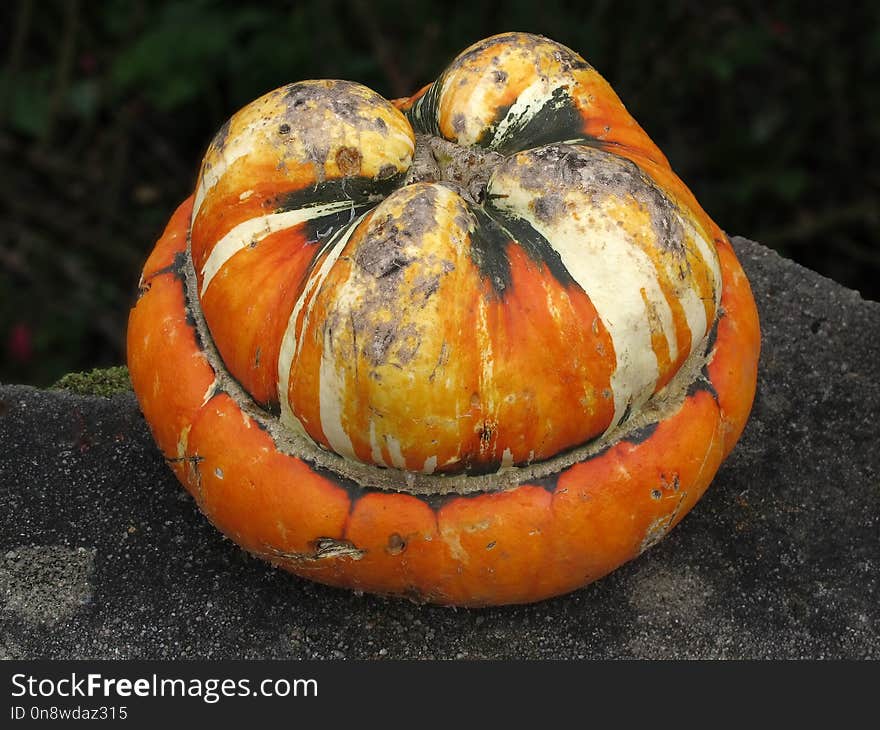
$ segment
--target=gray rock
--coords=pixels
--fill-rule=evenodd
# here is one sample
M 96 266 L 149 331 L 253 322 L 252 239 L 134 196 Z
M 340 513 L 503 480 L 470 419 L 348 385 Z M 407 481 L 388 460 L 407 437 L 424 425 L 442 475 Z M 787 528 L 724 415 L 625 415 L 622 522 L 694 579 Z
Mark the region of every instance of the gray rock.
M 880 658 L 880 423 L 880 306 L 751 242 L 738 238 L 734 244 L 750 277 L 762 317 L 764 340 L 758 396 L 744 437 L 694 511 L 661 544 L 604 579 L 572 594 L 534 605 L 477 610 L 445 609 L 328 588 L 291 576 L 248 556 L 211 527 L 178 485 L 155 448 L 131 393 L 101 399 L 7 384 L 0 389 L 0 654 L 5 658 L 555 658 Z

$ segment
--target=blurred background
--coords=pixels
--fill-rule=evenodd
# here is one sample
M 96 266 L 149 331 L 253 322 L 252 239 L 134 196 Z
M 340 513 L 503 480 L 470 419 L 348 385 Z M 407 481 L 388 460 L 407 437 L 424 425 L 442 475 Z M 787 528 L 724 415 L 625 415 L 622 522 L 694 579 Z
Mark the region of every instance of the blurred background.
M 0 310 L 1 381 L 48 385 L 68 371 L 123 363 L 126 321 L 142 264 L 175 206 L 192 191 L 200 158 L 211 136 L 228 116 L 258 95 L 289 82 L 312 78 L 344 78 L 364 83 L 389 98 L 407 95 L 433 79 L 460 50 L 485 36 L 512 29 L 544 34 L 577 50 L 603 74 L 711 215 L 728 233 L 750 237 L 874 299 L 880 299 L 880 92 L 880 3 L 718 2 L 689 1 L 654 3 L 544 0 L 454 3 L 341 1 L 244 3 L 220 0 L 6 0 L 0 9 Z

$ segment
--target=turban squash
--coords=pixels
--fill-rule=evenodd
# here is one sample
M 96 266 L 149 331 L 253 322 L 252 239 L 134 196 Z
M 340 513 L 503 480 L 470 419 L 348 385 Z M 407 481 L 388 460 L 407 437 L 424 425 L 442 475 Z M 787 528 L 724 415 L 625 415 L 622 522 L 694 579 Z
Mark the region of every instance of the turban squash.
M 146 263 L 128 329 L 128 361 L 138 402 L 169 465 L 213 524 L 243 548 L 295 573 L 324 583 L 443 604 L 471 606 L 535 601 L 586 585 L 655 544 L 692 508 L 741 434 L 754 397 L 760 328 L 750 287 L 729 243 L 602 77 L 574 51 L 537 35 L 510 33 L 489 38 L 463 51 L 437 80 L 409 98 L 389 101 L 356 82 L 325 80 L 294 83 L 266 94 L 231 117 L 207 149 L 193 196 L 179 207 Z

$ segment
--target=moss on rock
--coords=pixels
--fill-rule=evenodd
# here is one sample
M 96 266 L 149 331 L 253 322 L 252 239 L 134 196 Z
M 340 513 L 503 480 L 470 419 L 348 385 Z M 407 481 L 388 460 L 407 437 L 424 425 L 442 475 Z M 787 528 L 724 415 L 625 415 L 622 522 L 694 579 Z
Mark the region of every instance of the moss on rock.
M 66 390 L 81 395 L 94 395 L 106 397 L 132 390 L 128 369 L 124 366 L 117 366 L 101 369 L 96 369 L 86 372 L 80 372 L 68 373 L 51 386 L 52 389 Z

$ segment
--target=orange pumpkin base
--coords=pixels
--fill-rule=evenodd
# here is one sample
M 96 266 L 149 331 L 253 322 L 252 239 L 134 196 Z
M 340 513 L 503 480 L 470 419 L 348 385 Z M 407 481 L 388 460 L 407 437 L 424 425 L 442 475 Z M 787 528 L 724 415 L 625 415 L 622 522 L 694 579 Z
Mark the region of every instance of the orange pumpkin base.
M 689 386 L 679 405 L 658 422 L 621 435 L 588 457 L 544 477 L 469 493 L 409 494 L 405 472 L 398 472 L 400 484 L 393 484 L 394 470 L 374 468 L 382 487 L 361 483 L 284 449 L 255 414 L 255 406 L 225 389 L 208 356 L 206 343 L 187 307 L 187 232 L 192 209 L 191 198 L 176 211 L 144 268 L 139 299 L 131 313 L 128 335 L 128 360 L 135 393 L 164 457 L 212 523 L 244 549 L 298 575 L 327 584 L 446 605 L 476 606 L 531 602 L 568 592 L 607 574 L 660 540 L 698 501 L 745 426 L 755 392 L 760 335 L 756 308 L 747 280 L 726 237 L 718 231 L 716 241 L 723 279 L 721 310 L 702 372 Z

